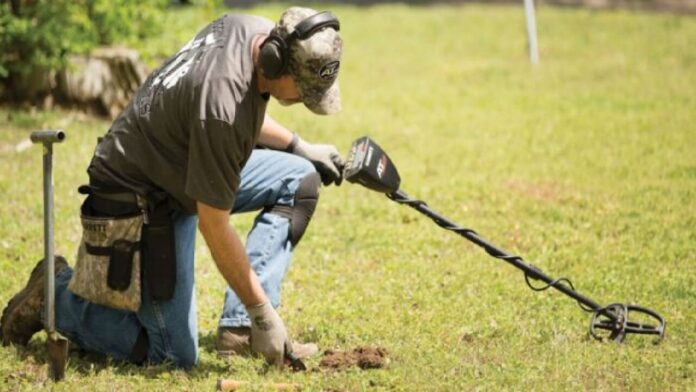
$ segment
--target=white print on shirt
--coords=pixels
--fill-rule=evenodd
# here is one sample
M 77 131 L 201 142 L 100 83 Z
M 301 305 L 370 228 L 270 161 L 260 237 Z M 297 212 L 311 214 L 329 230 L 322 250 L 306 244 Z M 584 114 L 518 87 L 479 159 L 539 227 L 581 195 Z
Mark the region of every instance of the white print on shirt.
M 173 61 L 163 69 L 153 81 L 150 87 L 156 87 L 161 83 L 167 89 L 176 85 L 179 80 L 189 72 L 196 59 L 200 48 L 214 44 L 216 40 L 213 33 L 209 33 L 203 38 L 193 39 L 186 44 L 177 54 Z
M 224 23 L 222 18 L 212 24 L 210 31 L 203 37 L 198 39 L 194 38 L 181 48 L 172 58 L 149 77 L 149 82 L 144 85 L 138 92 L 135 100 L 139 116 L 149 116 L 152 103 L 156 96 L 160 94 L 165 90 L 168 90 L 177 85 L 182 78 L 187 75 L 208 49 L 217 46 L 222 48 L 224 39 Z

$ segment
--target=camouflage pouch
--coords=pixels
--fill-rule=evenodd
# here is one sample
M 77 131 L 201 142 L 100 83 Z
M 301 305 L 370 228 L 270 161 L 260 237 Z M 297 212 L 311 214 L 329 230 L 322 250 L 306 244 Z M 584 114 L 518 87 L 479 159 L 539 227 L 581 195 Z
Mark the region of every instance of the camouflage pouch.
M 113 308 L 127 310 L 135 312 L 139 309 L 141 302 L 141 239 L 144 217 L 142 213 L 119 217 L 88 216 L 83 213 L 81 219 L 83 230 L 82 238 L 73 275 L 68 287 L 71 292 L 92 302 Z

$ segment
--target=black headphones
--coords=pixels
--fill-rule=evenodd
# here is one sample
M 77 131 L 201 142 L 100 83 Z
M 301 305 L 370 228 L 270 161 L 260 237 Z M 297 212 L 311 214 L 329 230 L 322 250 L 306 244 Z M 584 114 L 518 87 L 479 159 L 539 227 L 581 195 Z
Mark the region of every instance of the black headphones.
M 337 18 L 329 11 L 325 11 L 316 14 L 305 19 L 296 25 L 293 32 L 285 39 L 280 36 L 274 28 L 261 45 L 259 55 L 259 63 L 265 77 L 271 79 L 278 79 L 286 73 L 289 61 L 289 49 L 291 44 L 296 40 L 303 40 L 309 38 L 316 32 L 326 27 L 330 27 L 337 31 L 340 29 L 340 24 Z

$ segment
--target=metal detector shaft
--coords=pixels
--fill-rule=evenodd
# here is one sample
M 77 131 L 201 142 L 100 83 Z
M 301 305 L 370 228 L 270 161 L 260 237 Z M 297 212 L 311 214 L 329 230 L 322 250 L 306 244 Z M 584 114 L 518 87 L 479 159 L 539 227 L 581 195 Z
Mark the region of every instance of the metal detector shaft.
M 55 327 L 55 276 L 54 233 L 53 178 L 52 149 L 53 143 L 62 142 L 65 138 L 65 133 L 61 131 L 50 130 L 35 131 L 30 136 L 32 143 L 43 143 L 43 187 L 44 221 L 44 244 L 45 278 L 44 286 L 45 328 L 47 335 L 47 346 L 52 377 L 55 381 L 62 379 L 64 375 L 64 370 L 67 353 L 67 341 L 59 336 Z
M 603 306 L 576 291 L 570 281 L 564 277 L 555 279 L 546 274 L 537 267 L 524 261 L 522 257 L 514 255 L 492 244 L 472 230 L 460 226 L 431 209 L 425 202 L 410 197 L 398 188 L 395 192 L 387 193 L 387 197 L 401 204 L 407 205 L 429 217 L 442 228 L 455 232 L 481 247 L 491 256 L 504 260 L 524 272 L 527 284 L 535 291 L 540 291 L 549 287 L 553 287 L 576 300 L 585 311 L 594 312 L 590 325 L 590 335 L 599 340 L 604 340 L 598 330 L 609 331 L 609 339 L 618 342 L 623 342 L 627 334 L 659 335 L 658 343 L 664 336 L 665 328 L 665 321 L 658 313 L 646 308 L 634 305 L 614 304 Z M 640 314 L 655 321 L 657 324 L 630 321 L 630 313 Z M 546 286 L 539 288 L 533 287 L 529 282 L 529 278 L 545 282 Z
M 386 195 L 391 199 L 401 204 L 407 205 L 413 208 L 434 220 L 440 226 L 446 229 L 454 232 L 462 236 L 483 248 L 489 255 L 503 260 L 511 264 L 525 273 L 530 278 L 543 281 L 552 287 L 575 299 L 592 310 L 597 310 L 603 307 L 600 304 L 579 293 L 572 288 L 562 283 L 562 281 L 553 278 L 546 274 L 537 267 L 524 261 L 522 257 L 514 255 L 492 244 L 471 229 L 464 228 L 439 214 L 422 201 L 411 198 L 405 193 L 401 189 Z M 614 320 L 615 315 L 606 315 Z

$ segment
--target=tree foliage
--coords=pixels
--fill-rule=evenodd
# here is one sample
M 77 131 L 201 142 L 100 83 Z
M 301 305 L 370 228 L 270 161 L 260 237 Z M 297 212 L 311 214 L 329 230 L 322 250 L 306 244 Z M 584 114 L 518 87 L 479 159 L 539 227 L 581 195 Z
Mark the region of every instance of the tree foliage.
M 15 78 L 31 75 L 38 71 L 56 70 L 65 66 L 68 54 L 85 53 L 96 46 L 113 44 L 124 45 L 157 33 L 161 27 L 163 10 L 170 1 L 167 0 L 0 0 L 0 80 L 5 84 Z

